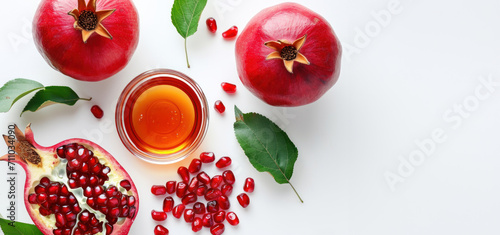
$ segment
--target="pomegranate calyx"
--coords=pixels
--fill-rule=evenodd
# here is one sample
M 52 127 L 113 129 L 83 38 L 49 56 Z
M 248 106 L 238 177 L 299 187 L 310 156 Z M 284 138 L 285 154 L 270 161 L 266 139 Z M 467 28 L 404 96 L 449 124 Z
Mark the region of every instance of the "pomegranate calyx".
M 108 39 L 112 39 L 112 36 L 107 30 L 101 23 L 104 19 L 111 15 L 116 9 L 96 11 L 96 0 L 90 0 L 85 6 L 85 0 L 78 0 L 78 8 L 72 10 L 67 14 L 72 16 L 75 20 L 74 24 L 74 28 L 82 32 L 82 39 L 85 44 L 88 39 L 94 32 Z
M 310 63 L 304 55 L 299 52 L 299 51 L 304 44 L 306 40 L 306 34 L 304 36 L 296 40 L 292 43 L 286 40 L 269 41 L 264 43 L 264 45 L 271 49 L 275 50 L 266 56 L 266 60 L 275 59 L 283 59 L 284 65 L 288 72 L 293 73 L 293 64 L 295 61 L 304 64 L 309 65 Z
M 14 125 L 15 137 L 17 138 L 13 139 L 9 138 L 9 136 L 3 135 L 4 140 L 7 146 L 12 146 L 18 154 L 19 157 L 23 162 L 32 164 L 42 168 L 42 160 L 40 155 L 35 151 L 35 147 L 28 141 L 27 141 L 25 136 L 23 132 L 19 129 L 17 125 Z M 30 128 L 29 124 L 26 129 Z

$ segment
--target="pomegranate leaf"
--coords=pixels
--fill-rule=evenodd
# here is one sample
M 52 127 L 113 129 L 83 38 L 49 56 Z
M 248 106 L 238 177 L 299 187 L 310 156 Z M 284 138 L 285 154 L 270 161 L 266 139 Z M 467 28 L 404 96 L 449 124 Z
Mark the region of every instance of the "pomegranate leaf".
M 41 83 L 32 80 L 20 78 L 18 78 L 9 81 L 3 85 L 0 89 L 0 112 L 6 112 L 10 110 L 14 103 L 26 95 L 36 90 L 41 89 L 44 87 Z
M 24 109 L 21 115 L 26 111 L 30 111 L 34 112 L 40 109 L 48 106 L 54 104 L 58 103 L 65 104 L 71 106 L 75 104 L 79 100 L 89 100 L 91 99 L 80 98 L 71 88 L 64 86 L 48 86 L 43 89 L 38 91 L 27 104 Z
M 195 33 L 197 30 L 201 14 L 207 4 L 207 0 L 174 0 L 173 6 L 171 10 L 171 19 L 173 24 L 176 28 L 178 32 L 184 39 L 184 45 L 186 57 L 187 66 L 190 67 L 188 58 L 187 47 L 187 38 Z
M 234 129 L 237 140 L 244 151 L 250 162 L 259 172 L 269 172 L 274 178 L 277 183 L 282 184 L 288 183 L 298 196 L 301 202 L 303 202 L 290 181 L 293 172 L 293 168 L 298 156 L 298 151 L 296 147 L 285 132 L 265 116 L 255 113 L 242 113 L 235 105 L 235 111 L 236 121 L 234 124 Z
M 35 226 L 36 225 L 19 222 L 12 222 L 12 221 L 1 218 L 0 219 L 0 227 L 4 234 L 13 235 L 43 235 L 43 233 Z

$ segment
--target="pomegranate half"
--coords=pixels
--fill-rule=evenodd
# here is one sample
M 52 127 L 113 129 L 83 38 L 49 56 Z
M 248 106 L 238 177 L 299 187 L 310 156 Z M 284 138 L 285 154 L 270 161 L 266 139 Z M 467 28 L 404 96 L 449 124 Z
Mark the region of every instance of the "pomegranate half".
M 341 56 L 341 46 L 330 24 L 322 17 L 304 6 L 294 3 L 283 3 L 278 5 L 264 9 L 252 18 L 236 41 L 236 61 L 239 77 L 243 84 L 255 95 L 270 105 L 279 106 L 298 106 L 312 103 L 318 99 L 335 84 L 339 77 Z
M 26 172 L 26 179 L 24 191 L 24 202 L 28 213 L 35 224 L 43 234 L 66 235 L 93 234 L 114 234 L 123 235 L 127 234 L 135 218 L 139 208 L 139 199 L 136 187 L 129 175 L 109 153 L 95 143 L 82 139 L 69 139 L 50 147 L 42 147 L 34 141 L 33 132 L 28 124 L 24 134 L 16 125 L 14 129 L 15 135 L 3 136 L 9 150 L 14 150 L 17 154 L 10 154 L 0 157 L 0 161 L 14 162 L 22 166 Z
M 137 12 L 132 0 L 89 0 L 86 4 L 86 0 L 42 0 L 34 17 L 33 24 L 33 34 L 36 47 L 46 61 L 55 69 L 70 77 L 84 81 L 99 81 L 107 78 L 117 73 L 127 65 L 137 46 L 139 37 L 139 22 Z

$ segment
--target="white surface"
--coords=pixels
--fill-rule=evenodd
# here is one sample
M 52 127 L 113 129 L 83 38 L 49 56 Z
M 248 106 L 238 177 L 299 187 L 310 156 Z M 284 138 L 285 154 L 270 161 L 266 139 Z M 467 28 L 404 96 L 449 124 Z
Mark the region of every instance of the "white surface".
M 103 82 L 87 83 L 71 79 L 51 69 L 35 49 L 31 35 L 31 20 L 39 1 L 9 1 L 0 15 L 0 62 L 2 66 L 1 82 L 20 77 L 35 79 L 47 85 L 69 85 L 84 97 L 93 97 L 92 102 L 80 102 L 74 107 L 54 106 L 35 113 L 27 113 L 20 118 L 19 113 L 28 100 L 24 99 L 7 114 L 0 114 L 0 132 L 6 133 L 8 123 L 14 122 L 22 127 L 31 122 L 39 144 L 50 145 L 71 137 L 90 138 L 111 152 L 130 173 L 139 188 L 141 202 L 139 214 L 130 234 L 151 234 L 156 223 L 150 217 L 150 210 L 161 208 L 161 199 L 150 195 L 150 186 L 178 178 L 175 171 L 179 165 L 188 165 L 192 157 L 174 165 L 158 166 L 146 163 L 132 156 L 121 143 L 114 127 L 114 106 L 121 91 L 132 78 L 145 70 L 162 67 L 179 70 L 194 78 L 204 90 L 211 105 L 220 98 L 228 109 L 223 116 L 211 109 L 210 127 L 205 141 L 193 157 L 203 151 L 214 151 L 217 156 L 230 155 L 234 162 L 233 168 L 239 181 L 233 194 L 232 204 L 241 221 L 237 227 L 225 226 L 227 234 L 500 234 L 500 204 L 500 86 L 492 86 L 488 97 L 483 97 L 488 91 L 480 81 L 481 77 L 500 82 L 500 30 L 498 26 L 500 2 L 492 0 L 468 1 L 399 0 L 389 7 L 391 0 L 297 1 L 321 14 L 331 23 L 344 47 L 343 65 L 339 82 L 318 102 L 304 107 L 284 109 L 268 106 L 249 93 L 242 85 L 237 76 L 234 59 L 234 41 L 223 40 L 220 34 L 232 25 L 243 28 L 250 18 L 260 10 L 282 1 L 209 0 L 197 33 L 187 41 L 192 69 L 186 69 L 182 40 L 170 22 L 170 9 L 173 1 L 134 1 L 140 14 L 141 32 L 139 45 L 129 65 L 117 75 Z M 274 119 L 289 135 L 300 150 L 292 181 L 305 202 L 301 204 L 289 186 L 276 184 L 268 174 L 257 172 L 249 163 L 236 141 L 232 129 L 233 107 L 236 103 L 244 112 L 256 111 Z M 434 151 L 415 166 L 400 167 L 420 150 L 416 143 L 433 137 L 435 132 L 442 132 Z M 241 189 L 241 182 L 248 175 L 256 180 L 256 191 L 251 194 L 251 206 L 242 210 L 234 198 Z M 187 224 L 170 216 L 164 224 L 172 234 L 193 234 Z M 5 163 L 0 163 L 0 203 L 6 200 Z M 211 16 L 217 19 L 219 29 L 215 37 L 207 31 L 203 20 Z M 218 85 L 224 81 L 238 84 L 238 93 L 234 96 L 226 95 Z M 104 108 L 105 115 L 102 120 L 94 119 L 89 110 L 94 103 Z M 372 13 L 393 11 L 390 19 L 381 26 Z M 392 190 L 386 178 L 386 174 L 399 174 L 399 181 Z M 17 209 L 20 221 L 31 222 L 22 204 Z M 454 110 L 455 106 L 467 105 L 462 117 Z M 358 37 L 361 31 L 371 35 L 363 44 Z M 25 179 L 20 176 L 18 183 L 19 197 Z M 6 204 L 0 204 L 0 214 L 6 215 Z M 5 153 L 7 148 L 2 145 L 0 152 Z M 205 228 L 200 234 L 210 234 Z M 104 138 L 95 138 L 98 132 Z

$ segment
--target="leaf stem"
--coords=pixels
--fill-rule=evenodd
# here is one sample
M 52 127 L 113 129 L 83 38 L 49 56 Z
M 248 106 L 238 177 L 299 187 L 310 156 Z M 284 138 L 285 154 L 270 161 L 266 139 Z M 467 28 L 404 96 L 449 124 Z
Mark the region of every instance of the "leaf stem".
M 294 187 L 291 183 L 292 182 L 288 181 L 289 184 L 293 190 L 295 192 L 301 203 L 305 203 L 304 202 Z
M 188 59 L 187 44 L 187 38 L 185 38 L 184 47 L 185 45 L 185 51 L 186 57 L 187 67 L 190 68 L 189 60 Z
M 81 100 L 87 101 L 91 101 L 92 99 L 92 97 L 88 98 L 78 98 Z

